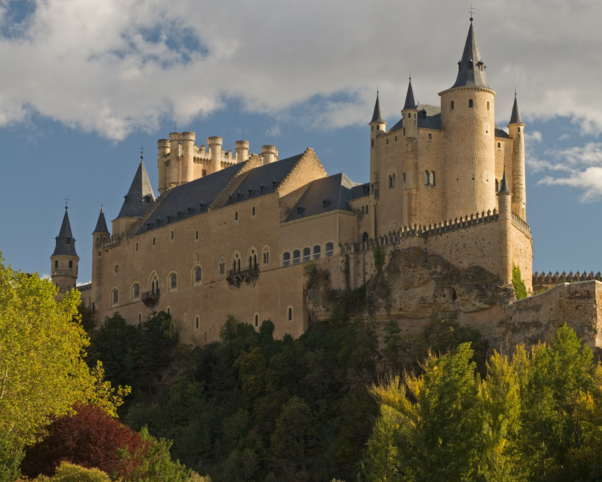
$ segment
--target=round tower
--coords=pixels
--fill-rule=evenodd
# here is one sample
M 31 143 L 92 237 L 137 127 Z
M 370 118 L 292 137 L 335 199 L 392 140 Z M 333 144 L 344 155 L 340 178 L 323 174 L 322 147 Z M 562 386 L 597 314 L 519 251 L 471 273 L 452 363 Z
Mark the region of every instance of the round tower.
M 102 309 L 103 268 L 103 262 L 104 256 L 103 245 L 109 239 L 110 235 L 106 222 L 103 206 L 101 209 L 96 226 L 92 234 L 93 238 L 92 249 L 92 281 L 91 310 L 97 310 Z
M 210 151 L 210 166 L 209 173 L 213 173 L 221 170 L 222 150 L 223 139 L 218 136 L 212 136 L 207 139 L 208 144 Z
M 161 194 L 169 189 L 167 179 L 167 168 L 166 161 L 168 160 L 170 151 L 170 143 L 168 139 L 160 139 L 158 142 L 158 185 L 159 185 L 158 189 Z
M 264 145 L 262 146 L 262 150 L 263 164 L 266 165 L 272 163 L 275 161 L 276 151 L 276 147 L 273 145 Z
M 379 197 L 379 175 L 380 167 L 377 142 L 378 137 L 386 132 L 386 123 L 383 118 L 381 110 L 378 90 L 372 119 L 369 124 L 370 130 L 370 211 L 372 214 L 370 217 L 370 237 L 376 237 L 376 224 L 375 205 Z
M 181 133 L 170 133 L 169 137 L 170 147 L 170 152 L 169 165 L 167 177 L 167 187 L 170 188 L 177 186 L 180 182 L 180 154 L 182 135 Z
M 249 142 L 241 140 L 235 142 L 236 158 L 237 163 L 239 163 L 247 161 L 249 157 Z
M 67 207 L 65 207 L 65 213 L 59 234 L 56 238 L 56 244 L 55 249 L 51 257 L 51 275 L 52 281 L 59 289 L 59 295 L 62 295 L 68 291 L 76 287 L 76 283 L 78 275 L 78 264 L 80 259 L 77 255 L 75 248 L 75 240 L 73 237 L 68 214 Z
M 515 97 L 510 122 L 508 125 L 510 138 L 513 140 L 512 151 L 512 212 L 521 218 L 526 222 L 526 193 L 525 168 L 524 131 L 525 124 L 522 123 L 515 92 Z
M 459 69 L 456 82 L 452 87 L 440 93 L 441 101 L 441 117 L 443 136 L 444 170 L 444 197 L 445 201 L 444 216 L 448 219 L 494 209 L 496 205 L 495 180 L 495 127 L 494 102 L 496 94 L 488 85 L 485 70 L 471 22 L 467 40 L 462 57 L 458 65 Z
M 182 151 L 181 174 L 181 183 L 191 182 L 194 178 L 193 172 L 194 166 L 194 146 L 196 137 L 194 132 L 182 132 Z
M 402 126 L 403 131 L 402 133 L 404 137 L 416 138 L 418 133 L 417 130 L 417 116 L 418 110 L 414 98 L 411 77 L 410 78 L 404 106 L 401 112 L 403 121 Z

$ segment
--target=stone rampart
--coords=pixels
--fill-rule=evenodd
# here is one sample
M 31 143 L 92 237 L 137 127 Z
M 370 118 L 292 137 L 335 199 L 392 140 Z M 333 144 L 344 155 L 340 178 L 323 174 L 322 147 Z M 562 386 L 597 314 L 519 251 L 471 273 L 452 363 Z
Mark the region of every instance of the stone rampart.
M 554 287 L 559 284 L 593 280 L 602 281 L 602 275 L 599 270 L 595 275 L 592 270 L 588 275 L 585 271 L 580 274 L 578 270 L 574 275 L 572 271 L 567 274 L 563 271 L 560 275 L 557 270 L 556 273 L 535 272 L 532 277 L 533 289 L 536 294 Z

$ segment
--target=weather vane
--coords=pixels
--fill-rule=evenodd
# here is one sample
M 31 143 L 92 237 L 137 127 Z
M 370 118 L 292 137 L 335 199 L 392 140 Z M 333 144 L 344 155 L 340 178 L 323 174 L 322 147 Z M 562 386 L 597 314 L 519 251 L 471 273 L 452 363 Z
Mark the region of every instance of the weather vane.
M 473 16 L 474 10 L 475 10 L 477 9 L 473 7 L 471 3 L 471 7 L 469 8 L 470 18 L 471 23 L 473 20 Z
M 64 200 L 66 204 L 65 209 L 68 209 L 68 205 L 69 199 L 66 195 L 66 198 Z
M 143 159 L 144 151 L 144 147 L 142 146 L 140 149 L 140 157 L 142 161 Z

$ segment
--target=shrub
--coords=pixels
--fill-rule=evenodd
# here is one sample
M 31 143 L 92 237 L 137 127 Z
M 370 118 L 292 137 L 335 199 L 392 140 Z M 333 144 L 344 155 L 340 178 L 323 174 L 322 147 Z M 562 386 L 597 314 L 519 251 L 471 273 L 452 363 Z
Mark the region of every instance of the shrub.
M 87 468 L 65 462 L 62 462 L 60 466 L 56 470 L 56 475 L 51 480 L 54 482 L 110 482 L 111 480 L 107 474 L 95 468 Z
M 384 265 L 386 257 L 386 250 L 384 246 L 378 246 L 372 248 L 375 266 L 379 273 L 382 269 Z
M 522 279 L 521 272 L 519 267 L 513 264 L 512 277 L 512 281 L 517 299 L 522 299 L 527 297 L 528 295 L 525 285 Z

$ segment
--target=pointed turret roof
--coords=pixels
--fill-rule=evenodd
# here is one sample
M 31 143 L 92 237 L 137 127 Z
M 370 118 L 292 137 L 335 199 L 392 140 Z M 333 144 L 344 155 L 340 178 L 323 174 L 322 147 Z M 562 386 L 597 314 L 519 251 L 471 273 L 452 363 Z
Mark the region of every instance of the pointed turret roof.
M 62 255 L 73 256 L 78 257 L 75 248 L 75 240 L 73 237 L 68 214 L 67 207 L 65 213 L 60 230 L 59 234 L 56 238 L 56 244 L 55 249 L 52 256 Z
M 473 86 L 477 87 L 490 88 L 486 76 L 484 63 L 482 61 L 475 34 L 473 25 L 471 20 L 471 22 L 462 57 L 459 63 L 459 69 L 456 81 L 452 88 L 468 86 Z
M 402 110 L 411 109 L 416 109 L 417 104 L 415 103 L 414 98 L 413 90 L 411 81 L 411 77 L 410 76 L 409 83 L 404 106 Z
M 516 92 L 512 111 L 511 118 L 509 124 L 522 124 L 520 113 L 518 106 Z
M 504 169 L 503 177 L 500 185 L 499 194 L 511 194 L 511 193 L 508 187 L 506 176 L 506 170 Z
M 127 195 L 126 196 L 122 207 L 117 218 L 126 217 L 138 217 L 142 216 L 151 203 L 156 199 L 143 162 L 141 161 L 135 175 Z
M 378 122 L 383 123 L 385 122 L 382 116 L 380 104 L 379 99 L 379 94 L 377 90 L 377 95 L 373 116 L 371 122 Z
M 101 205 L 101 209 L 95 229 L 92 233 L 109 233 L 106 222 L 103 208 Z

